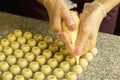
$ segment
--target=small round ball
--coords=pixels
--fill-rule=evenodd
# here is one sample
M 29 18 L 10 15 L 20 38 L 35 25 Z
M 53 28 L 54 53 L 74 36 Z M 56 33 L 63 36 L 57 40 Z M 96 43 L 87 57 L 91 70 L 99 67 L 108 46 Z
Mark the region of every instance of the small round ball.
M 21 47 L 21 51 L 22 49 L 24 53 L 25 51 L 25 53 L 30 51 L 30 46 L 27 44 L 22 44 Z
M 62 40 L 58 39 L 57 40 L 56 38 L 55 43 L 59 48 L 63 46 L 64 44 Z
M 34 73 L 33 79 L 34 78 L 36 80 L 44 80 L 45 78 L 45 74 L 44 76 L 43 72 L 39 72 L 41 71 Z
M 56 52 L 54 56 L 55 59 L 59 62 L 61 62 L 64 58 L 62 53 L 58 52 Z
M 27 38 L 27 40 L 32 38 L 32 33 L 30 32 L 26 32 L 23 34 L 23 38 L 24 36 L 26 40 Z
M 12 54 L 13 53 L 13 49 L 10 47 L 5 47 L 3 50 L 4 53 L 6 53 L 4 54 L 8 56 Z
M 7 39 L 2 39 L 1 42 L 1 46 L 5 47 L 9 46 L 10 43 L 9 42 Z
M 12 42 L 11 42 L 10 46 L 11 46 L 13 50 L 14 48 L 14 50 L 19 48 L 20 46 L 18 42 L 14 41 Z
M 66 75 L 66 79 L 69 80 L 77 80 L 77 75 L 73 72 L 68 72 Z
M 49 49 L 50 49 L 52 53 L 54 53 L 58 51 L 58 48 L 56 44 L 50 44 L 48 48 Z
M 52 43 L 53 43 L 53 38 L 50 36 L 46 36 L 45 35 L 44 40 L 48 45 Z
M 84 58 L 89 62 L 91 62 L 93 60 L 93 56 L 92 53 L 88 52 L 84 55 Z
M 10 42 L 15 41 L 16 40 L 16 36 L 13 34 L 9 34 L 7 38 Z
M 34 47 L 36 45 L 36 41 L 33 39 L 29 39 L 27 43 L 30 47 Z
M 70 55 L 69 54 L 66 58 L 66 61 L 72 66 L 75 64 L 76 60 L 74 56 Z
M 0 44 L 0 51 L 4 50 L 3 49 L 3 48 Z
M 14 33 L 14 35 L 18 37 L 21 36 L 22 36 L 22 31 L 20 30 L 15 30 Z
M 17 40 L 19 44 L 25 44 L 26 43 L 26 39 L 24 37 L 20 36 L 20 38 L 19 36 Z
M 81 74 L 83 70 L 81 66 L 79 65 L 74 65 L 72 69 L 72 71 L 76 73 L 78 75 L 80 75 Z
M 98 49 L 95 47 L 91 49 L 90 51 L 94 57 L 95 55 L 96 57 L 97 52 L 98 54 Z
M 32 73 L 31 69 L 27 68 L 24 68 L 21 73 L 24 78 L 29 79 L 31 78 L 33 74 Z
M 20 68 L 22 68 L 22 69 L 27 67 L 28 63 L 26 59 L 20 58 L 17 63 L 18 66 L 19 64 Z
M 2 80 L 13 80 L 13 76 L 12 73 L 11 73 L 7 71 L 3 73 L 2 76 Z
M 37 56 L 41 54 L 41 51 L 39 47 L 33 47 L 31 51 L 35 56 Z
M 42 50 L 46 49 L 47 48 L 47 44 L 43 41 L 41 41 L 38 43 L 38 47 Z
M 29 63 L 29 68 L 33 71 L 31 72 L 35 72 L 39 70 L 39 64 L 38 63 L 34 61 L 34 62 Z
M 46 63 L 46 58 L 44 56 L 40 55 L 38 57 L 37 55 L 36 62 L 38 62 L 39 65 L 42 65 Z
M 62 79 L 64 75 L 64 73 L 62 69 L 61 68 L 57 68 L 53 71 L 53 75 L 55 75 L 58 79 Z
M 38 42 L 42 40 L 43 38 L 41 34 L 35 34 L 33 38 L 35 40 L 37 41 L 35 42 Z
M 57 80 L 57 77 L 54 75 L 49 75 L 47 78 L 47 80 Z
M 48 60 L 47 64 L 53 69 L 57 67 L 58 65 L 58 63 L 56 59 L 52 58 Z M 54 65 L 53 66 L 53 64 L 54 64 Z
M 51 72 L 51 67 L 48 65 L 42 65 L 41 69 L 41 73 L 42 71 L 45 75 L 49 75 Z
M 44 55 L 46 59 L 48 59 L 52 57 L 52 53 L 49 49 L 45 49 L 42 53 L 43 57 Z
M 68 51 L 66 47 L 64 46 L 60 48 L 60 52 L 64 54 L 65 56 L 68 55 Z
M 24 55 L 23 51 L 19 49 L 16 49 L 14 52 L 14 56 L 18 59 L 23 57 Z
M 17 65 L 12 65 L 9 70 L 10 70 L 11 73 L 15 75 L 18 75 L 19 74 L 21 70 L 19 66 Z
M 16 75 L 14 78 L 14 80 L 25 80 L 23 76 L 21 75 Z
M 79 63 L 82 68 L 86 68 L 88 65 L 88 61 L 86 59 L 82 58 L 79 60 Z
M 15 64 L 17 60 L 16 60 L 15 56 L 11 55 L 9 55 L 6 60 L 9 65 L 11 65 Z
M 29 62 L 33 61 L 35 58 L 35 57 L 32 52 L 27 52 L 25 55 L 25 59 Z
M 0 62 L 5 60 L 6 58 L 5 54 L 2 52 L 0 52 Z
M 3 61 L 1 62 L 0 63 L 0 71 L 4 71 L 2 72 L 7 71 L 8 71 L 9 67 L 9 64 L 7 62 Z
M 60 63 L 60 67 L 64 72 L 68 72 L 70 70 L 70 66 L 68 62 L 64 61 L 65 62 Z

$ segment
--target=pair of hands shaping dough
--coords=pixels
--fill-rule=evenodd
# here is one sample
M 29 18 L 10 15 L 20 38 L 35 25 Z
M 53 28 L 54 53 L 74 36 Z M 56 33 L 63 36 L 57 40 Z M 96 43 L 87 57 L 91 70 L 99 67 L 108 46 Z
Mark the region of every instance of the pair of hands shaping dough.
M 65 22 L 68 27 L 68 29 L 73 30 L 77 29 L 76 28 L 76 25 L 74 21 L 72 16 L 71 15 L 70 11 L 67 6 L 65 2 L 63 1 L 65 0 L 46 0 L 44 3 L 44 5 L 47 10 L 49 16 L 51 29 L 56 32 L 58 37 L 63 40 L 63 41 L 66 45 L 68 49 L 70 52 L 71 53 L 76 53 L 76 55 L 82 55 L 94 47 L 95 47 L 96 42 L 98 33 L 99 27 L 104 17 L 105 17 L 102 12 L 99 6 L 93 3 L 85 3 L 84 8 L 81 14 L 79 15 L 80 19 L 79 32 L 77 41 L 76 41 L 74 49 L 72 48 L 70 40 L 66 32 L 63 31 L 62 26 L 62 21 L 66 21 Z M 76 36 L 75 34 L 74 36 Z

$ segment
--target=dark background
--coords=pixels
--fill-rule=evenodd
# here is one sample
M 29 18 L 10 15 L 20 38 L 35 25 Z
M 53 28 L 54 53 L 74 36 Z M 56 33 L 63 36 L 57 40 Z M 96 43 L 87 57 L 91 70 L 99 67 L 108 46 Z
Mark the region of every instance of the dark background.
M 6 12 L 10 13 L 24 16 L 21 11 L 20 4 L 19 5 L 19 0 L 0 0 L 0 11 Z M 116 35 L 120 35 L 120 9 L 119 7 L 118 20 L 117 18 L 117 23 L 114 34 Z

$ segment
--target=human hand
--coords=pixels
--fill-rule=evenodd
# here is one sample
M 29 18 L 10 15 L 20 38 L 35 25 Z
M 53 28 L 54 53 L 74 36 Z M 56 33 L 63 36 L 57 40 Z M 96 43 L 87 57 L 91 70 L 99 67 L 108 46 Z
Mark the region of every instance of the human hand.
M 86 3 L 84 7 L 83 11 L 80 15 L 80 24 L 78 38 L 75 44 L 74 50 L 73 52 L 77 54 L 75 55 L 82 55 L 86 53 L 88 51 L 94 47 L 95 47 L 98 33 L 99 28 L 102 21 L 105 16 L 105 14 L 103 8 L 101 8 L 101 6 L 95 3 Z

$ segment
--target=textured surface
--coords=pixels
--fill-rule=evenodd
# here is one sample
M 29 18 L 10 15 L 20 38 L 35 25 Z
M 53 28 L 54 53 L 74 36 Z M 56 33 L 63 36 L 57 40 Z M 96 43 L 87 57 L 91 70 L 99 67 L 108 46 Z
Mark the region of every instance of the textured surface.
M 118 36 L 111 35 L 102 33 L 99 33 L 97 44 L 97 47 L 99 51 L 98 55 L 95 58 L 94 56 L 94 60 L 90 63 L 89 64 L 86 70 L 81 74 L 80 79 L 81 80 L 120 80 L 120 49 L 120 37 Z M 49 30 L 49 24 L 46 22 L 41 21 L 28 18 L 18 16 L 4 13 L 0 12 L 0 39 L 5 38 L 8 34 L 13 32 L 16 29 L 20 29 L 24 31 L 29 31 L 35 34 L 36 33 L 42 33 L 44 35 L 52 35 L 55 39 L 55 34 Z

